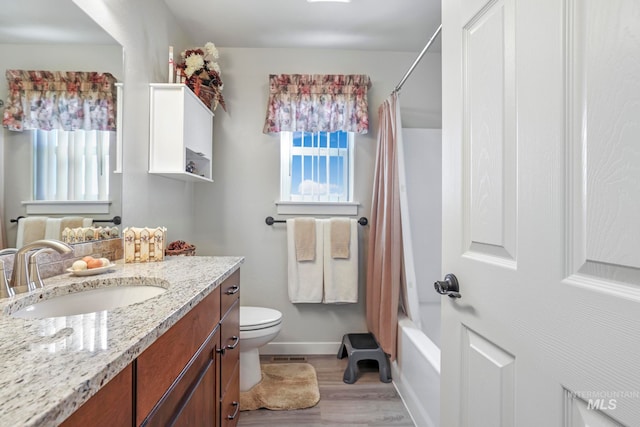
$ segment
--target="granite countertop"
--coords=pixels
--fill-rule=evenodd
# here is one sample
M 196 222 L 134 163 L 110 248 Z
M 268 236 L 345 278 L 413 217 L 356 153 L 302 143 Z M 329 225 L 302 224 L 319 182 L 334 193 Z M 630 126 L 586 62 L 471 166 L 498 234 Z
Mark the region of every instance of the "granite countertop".
M 0 300 L 0 426 L 55 426 L 59 424 L 130 363 L 201 300 L 241 266 L 244 257 L 212 257 L 190 256 L 186 257 L 167 257 L 164 262 L 132 264 L 119 263 L 106 273 L 94 276 L 78 277 L 66 274 L 45 279 L 45 288 L 30 294 L 21 294 L 13 298 Z M 101 312 L 72 316 L 30 320 L 12 317 L 10 313 L 40 300 L 88 288 L 111 286 L 119 280 L 136 283 L 135 278 L 141 283 L 153 283 L 168 288 L 166 292 L 140 303 Z

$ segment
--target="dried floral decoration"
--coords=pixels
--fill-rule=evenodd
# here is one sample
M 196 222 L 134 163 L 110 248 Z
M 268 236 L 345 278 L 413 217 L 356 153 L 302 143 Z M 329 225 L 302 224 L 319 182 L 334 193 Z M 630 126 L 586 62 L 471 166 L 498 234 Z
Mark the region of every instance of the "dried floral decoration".
M 191 88 L 198 97 L 214 112 L 219 104 L 226 112 L 226 107 L 222 93 L 223 87 L 223 83 L 221 77 L 221 69 L 216 61 L 219 57 L 219 53 L 213 42 L 207 42 L 204 47 L 191 48 L 181 52 L 182 62 L 176 65 L 177 71 L 186 85 Z

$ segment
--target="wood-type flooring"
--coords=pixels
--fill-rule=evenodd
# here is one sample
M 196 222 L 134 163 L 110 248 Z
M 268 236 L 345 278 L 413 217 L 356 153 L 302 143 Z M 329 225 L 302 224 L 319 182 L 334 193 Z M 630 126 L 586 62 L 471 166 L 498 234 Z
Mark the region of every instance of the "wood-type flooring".
M 329 426 L 378 427 L 415 426 L 411 418 L 392 383 L 384 383 L 380 381 L 376 362 L 360 362 L 359 367 L 360 375 L 354 384 L 343 383 L 343 375 L 348 359 L 339 359 L 335 356 L 323 355 L 321 356 L 304 356 L 306 362 L 314 366 L 316 370 L 320 392 L 320 402 L 314 407 L 300 410 L 284 411 L 274 411 L 263 409 L 252 411 L 244 411 L 240 413 L 238 427 L 260 426 L 269 427 L 325 427 Z M 287 361 L 285 357 L 273 356 L 261 356 L 261 363 L 295 362 L 297 357 L 293 356 Z

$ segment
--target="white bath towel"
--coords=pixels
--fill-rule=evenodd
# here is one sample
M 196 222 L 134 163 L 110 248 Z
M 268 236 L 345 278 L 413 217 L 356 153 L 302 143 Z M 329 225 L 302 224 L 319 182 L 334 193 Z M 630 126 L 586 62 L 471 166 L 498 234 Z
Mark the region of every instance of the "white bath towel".
M 313 260 L 298 262 L 296 258 L 296 252 L 294 230 L 295 219 L 287 219 L 287 225 L 288 279 L 288 290 L 289 298 L 292 303 L 321 303 L 323 299 L 323 228 L 321 221 L 316 221 L 315 256 Z
M 45 235 L 45 239 L 56 239 L 61 240 L 62 235 L 61 222 L 61 218 L 47 218 L 46 222 Z
M 332 245 L 330 244 L 331 234 L 330 220 L 325 220 L 324 227 L 324 294 L 323 303 L 356 303 L 358 299 L 359 256 L 358 247 L 358 225 L 356 219 L 350 219 L 350 233 L 348 258 L 335 258 L 331 256 Z
M 33 216 L 19 219 L 16 240 L 16 247 L 20 247 L 28 243 L 45 238 L 46 223 L 47 217 Z
M 93 224 L 93 219 L 89 217 L 62 217 L 58 218 L 47 218 L 45 236 L 46 239 L 51 239 L 62 240 L 62 232 L 66 228 L 91 227 Z

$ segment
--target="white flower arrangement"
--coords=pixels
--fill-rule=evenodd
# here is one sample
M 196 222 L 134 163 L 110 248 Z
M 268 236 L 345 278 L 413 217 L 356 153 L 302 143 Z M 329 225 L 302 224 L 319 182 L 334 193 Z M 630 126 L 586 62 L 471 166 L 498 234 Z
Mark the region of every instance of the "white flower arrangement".
M 226 112 L 226 108 L 222 94 L 223 84 L 221 77 L 221 69 L 219 65 L 216 61 L 219 57 L 219 52 L 213 42 L 208 42 L 202 47 L 191 48 L 181 52 L 182 62 L 176 66 L 179 73 L 181 73 L 185 83 L 200 97 L 200 88 L 205 87 L 213 91 L 212 100 L 207 99 L 206 103 L 211 102 L 211 109 L 214 110 L 219 103 Z

